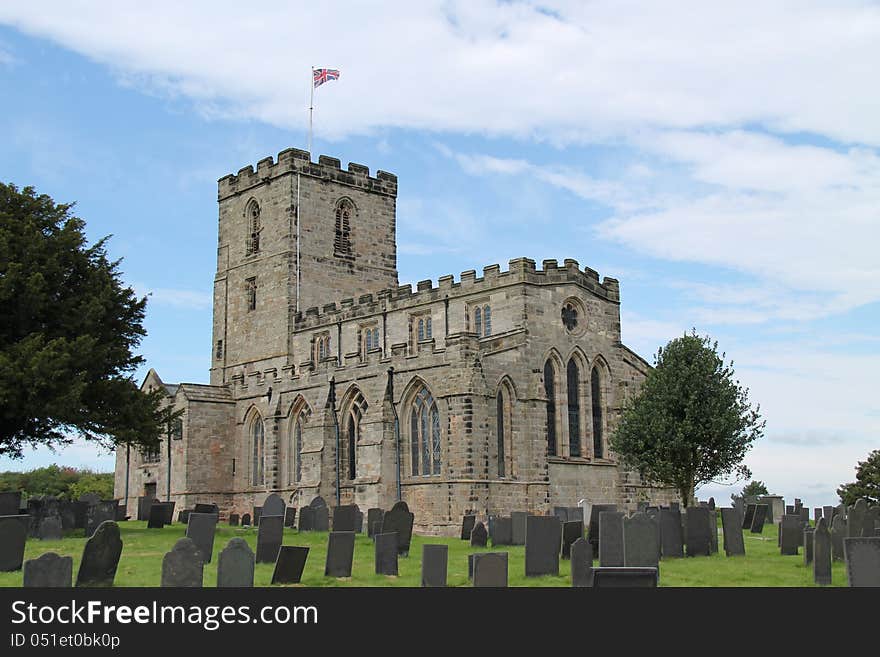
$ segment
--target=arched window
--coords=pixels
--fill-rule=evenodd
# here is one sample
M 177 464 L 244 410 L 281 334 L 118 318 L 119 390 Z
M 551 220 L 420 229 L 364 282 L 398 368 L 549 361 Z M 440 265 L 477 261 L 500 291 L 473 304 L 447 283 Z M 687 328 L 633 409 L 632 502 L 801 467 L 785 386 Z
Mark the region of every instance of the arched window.
M 410 409 L 410 434 L 412 471 L 412 475 L 439 475 L 441 466 L 441 452 L 440 419 L 436 403 L 427 388 L 423 386 L 414 397 Z
M 257 486 L 264 485 L 265 481 L 265 446 L 264 425 L 262 419 L 259 415 L 255 415 L 251 425 L 250 435 L 251 439 L 252 455 L 252 485 Z
M 512 398 L 508 389 L 503 385 L 499 388 L 496 398 L 497 456 L 497 469 L 499 478 L 513 474 L 512 461 Z
M 556 373 L 552 361 L 548 359 L 545 364 L 544 369 L 544 382 L 545 394 L 547 398 L 547 431 L 548 455 L 553 456 L 557 455 L 556 420 L 555 381 Z
M 483 320 L 484 330 L 483 335 L 487 336 L 491 335 L 491 310 L 489 305 L 483 305 Z
M 260 249 L 260 234 L 261 230 L 260 209 L 259 204 L 252 198 L 246 208 L 245 215 L 246 215 L 248 230 L 247 234 L 246 253 L 248 255 L 258 253 Z
M 568 412 L 569 446 L 569 456 L 581 456 L 580 441 L 580 379 L 578 366 L 574 358 L 569 360 L 567 368 L 567 390 Z
M 478 337 L 482 335 L 482 309 L 479 307 L 477 307 L 474 312 L 474 331 Z
M 348 258 L 352 257 L 351 232 L 351 222 L 355 213 L 353 204 L 347 197 L 337 201 L 335 219 L 334 256 Z
M 601 378 L 597 367 L 593 367 L 591 374 L 592 421 L 593 427 L 593 454 L 594 458 L 604 458 L 603 414 L 603 408 L 601 388 Z
M 341 445 L 340 466 L 347 480 L 354 480 L 357 475 L 357 444 L 361 436 L 361 422 L 368 406 L 364 396 L 360 391 L 356 391 L 344 412 L 343 421 L 344 439 Z
M 288 470 L 290 483 L 297 483 L 301 482 L 302 476 L 302 451 L 304 418 L 301 412 L 296 418 L 294 423 L 289 454 Z
M 425 340 L 425 324 L 424 319 L 419 318 L 418 323 L 418 341 L 422 341 Z

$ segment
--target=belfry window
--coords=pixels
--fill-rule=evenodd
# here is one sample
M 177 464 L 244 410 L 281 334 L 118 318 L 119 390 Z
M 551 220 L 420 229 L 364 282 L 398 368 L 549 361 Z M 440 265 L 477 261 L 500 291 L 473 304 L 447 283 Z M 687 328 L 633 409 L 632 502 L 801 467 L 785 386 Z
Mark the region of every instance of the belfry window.
M 246 299 L 248 312 L 256 310 L 256 280 L 255 276 L 250 278 L 246 279 Z
M 245 214 L 247 222 L 247 230 L 246 255 L 257 254 L 260 250 L 260 234 L 262 229 L 260 215 L 261 212 L 259 204 L 253 198 L 247 205 Z
M 351 226 L 355 211 L 352 201 L 346 198 L 342 198 L 336 203 L 335 220 L 334 256 L 338 257 L 351 258 L 353 254 L 351 240 Z

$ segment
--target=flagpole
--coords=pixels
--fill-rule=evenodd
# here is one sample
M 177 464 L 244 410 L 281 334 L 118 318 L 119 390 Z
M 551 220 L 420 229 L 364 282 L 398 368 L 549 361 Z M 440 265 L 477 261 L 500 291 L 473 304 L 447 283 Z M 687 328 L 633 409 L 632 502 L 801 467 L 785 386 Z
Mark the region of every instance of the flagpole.
M 312 65 L 311 69 L 310 90 L 309 121 L 308 142 L 308 152 L 311 153 L 312 135 L 312 125 L 313 109 L 314 87 L 314 68 Z

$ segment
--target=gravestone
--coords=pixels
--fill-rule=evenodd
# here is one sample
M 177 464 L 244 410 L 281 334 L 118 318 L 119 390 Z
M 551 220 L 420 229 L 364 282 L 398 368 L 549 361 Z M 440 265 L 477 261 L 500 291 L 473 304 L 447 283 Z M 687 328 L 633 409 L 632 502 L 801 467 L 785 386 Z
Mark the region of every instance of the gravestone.
M 843 515 L 835 513 L 831 526 L 832 558 L 836 561 L 844 561 L 844 545 L 843 541 L 847 534 L 847 524 Z
M 829 505 L 830 506 L 822 506 L 822 516 L 826 521 L 826 525 L 830 528 L 833 518 L 834 511 L 834 507 Z
M 205 504 L 207 503 L 196 503 L 191 511 L 197 513 L 202 513 L 219 515 L 219 506 L 215 503 Z
M 473 555 L 473 587 L 492 587 L 499 588 L 508 586 L 508 552 L 488 552 L 486 553 L 477 553 Z
M 766 515 L 768 507 L 766 504 L 757 504 L 750 530 L 752 534 L 756 533 L 759 534 L 763 532 L 763 527 L 766 519 Z
M 363 533 L 363 529 L 364 515 L 355 504 L 356 511 L 355 514 L 355 519 L 354 530 L 357 535 Z
M 325 565 L 325 576 L 340 578 L 341 577 L 351 577 L 355 540 L 356 535 L 354 531 L 334 531 L 329 533 L 327 554 Z
M 785 514 L 782 519 L 780 530 L 780 550 L 782 555 L 797 555 L 799 545 L 802 541 L 803 531 L 799 515 L 789 514 Z
M 847 522 L 848 528 L 847 537 L 854 537 L 856 538 L 863 537 L 866 524 L 869 517 L 868 514 L 867 501 L 863 498 L 859 498 L 854 505 L 850 508 L 847 518 Z M 867 537 L 873 536 L 873 520 L 871 517 L 871 530 Z
M 752 522 L 754 518 L 757 504 L 748 504 L 746 507 L 745 514 L 743 518 L 742 529 L 751 529 Z
M 329 515 L 329 508 L 325 506 L 323 507 L 317 507 L 312 509 L 313 514 L 312 516 L 313 530 L 316 531 L 328 532 L 330 530 Z
M 242 526 L 247 526 L 247 527 L 251 526 L 251 518 L 250 514 L 246 513 L 242 516 L 241 522 Z
M 512 545 L 525 545 L 526 535 L 526 528 L 528 513 L 520 511 L 514 511 L 511 513 L 512 531 Z
M 446 587 L 447 583 L 448 555 L 448 546 L 441 544 L 423 544 L 422 565 L 422 587 Z
M 43 554 L 38 558 L 25 561 L 23 571 L 23 587 L 27 588 L 34 587 L 45 587 L 68 588 L 72 586 L 73 559 L 69 556 L 62 557 L 52 551 Z
M 686 511 L 687 519 L 687 536 L 686 553 L 688 557 L 703 556 L 709 556 L 711 552 L 711 539 L 709 529 L 710 519 L 710 513 L 708 507 L 688 507 Z
M 310 508 L 327 508 L 328 506 L 325 500 L 321 496 L 317 496 L 313 498 L 309 504 Z
M 39 525 L 43 516 L 43 499 L 41 498 L 32 497 L 27 500 L 27 514 L 29 517 L 28 538 L 38 538 L 39 534 Z
M 599 514 L 603 512 L 616 512 L 617 508 L 616 504 L 595 504 L 591 506 L 590 516 L 588 538 L 592 544 L 594 554 L 598 554 L 600 545 L 601 535 L 599 523 Z
M 284 526 L 290 528 L 295 528 L 296 515 L 297 507 L 287 507 L 285 510 L 285 515 Z
M 818 523 L 819 519 L 823 517 L 823 510 L 821 507 L 817 507 L 813 509 L 814 513 L 814 518 L 813 516 L 814 525 Z
M 846 537 L 844 541 L 844 548 L 848 585 L 852 587 L 880 587 L 880 538 L 874 537 Z
M 263 516 L 258 528 L 256 558 L 256 563 L 273 563 L 276 561 L 283 538 L 283 516 Z
M 740 522 L 736 509 L 732 508 L 721 508 L 722 521 L 723 543 L 726 556 L 736 556 L 745 554 L 744 539 Z
M 470 537 L 470 547 L 481 547 L 483 548 L 487 546 L 488 534 L 486 528 L 482 522 L 477 522 L 472 529 Z
M 206 564 L 212 562 L 213 547 L 218 516 L 214 514 L 200 513 L 190 513 L 185 536 L 193 541 L 202 554 L 202 561 Z
M 386 512 L 383 518 L 383 533 L 397 533 L 397 539 L 398 551 L 401 556 L 407 556 L 409 551 L 414 520 L 414 515 L 409 511 L 405 502 L 397 502 L 390 511 Z
M 613 511 L 601 511 L 599 515 L 599 565 L 606 567 L 624 567 L 625 549 L 623 523 L 625 513 Z
M 375 570 L 376 574 L 385 575 L 392 575 L 396 576 L 398 573 L 398 555 L 399 549 L 397 531 L 385 532 L 374 535 L 375 565 Z
M 571 520 L 563 523 L 562 530 L 562 552 L 561 554 L 563 559 L 570 559 L 570 555 L 571 545 L 577 540 L 583 537 L 584 532 L 583 527 L 583 522 L 580 520 Z
M 680 558 L 684 556 L 683 551 L 683 536 L 680 510 L 671 508 L 660 508 L 660 517 L 661 553 L 664 558 Z
M 271 493 L 264 501 L 261 512 L 262 516 L 284 516 L 286 505 L 283 499 L 275 493 Z
M 0 572 L 16 571 L 21 569 L 22 565 L 30 518 L 26 515 L 19 514 L 15 515 L 0 516 Z
M 240 522 L 239 514 L 235 513 L 230 513 L 228 522 L 229 526 L 239 526 Z
M 190 513 L 195 512 L 190 509 L 184 509 L 178 512 L 178 522 L 182 524 L 187 524 L 188 522 Z
M 786 505 L 785 510 L 785 515 L 796 515 L 795 512 L 795 506 L 793 505 Z
M 310 507 L 303 507 L 299 513 L 299 531 L 314 531 L 314 518 L 315 510 Z
M 21 504 L 21 492 L 0 492 L 0 516 L 10 516 L 19 515 Z
M 470 535 L 476 521 L 476 516 L 474 515 L 468 514 L 463 516 L 462 524 L 461 529 L 461 540 L 470 540 Z
M 118 525 L 115 521 L 108 520 L 101 523 L 85 544 L 77 575 L 76 587 L 112 587 L 123 546 Z
M 62 536 L 62 520 L 60 515 L 48 515 L 42 519 L 42 521 L 39 526 L 39 540 L 61 540 Z
M 567 507 L 567 514 L 569 522 L 574 521 L 581 521 L 583 525 L 585 518 L 583 510 L 579 505 L 574 507 Z
M 709 523 L 708 530 L 710 541 L 710 553 L 714 554 L 718 552 L 718 541 L 717 518 L 717 511 L 710 508 L 708 522 Z
M 333 511 L 332 527 L 334 532 L 355 532 L 355 522 L 358 509 L 357 505 L 347 505 L 335 507 Z
M 804 560 L 804 565 L 809 566 L 812 562 L 814 557 L 813 552 L 814 545 L 813 536 L 815 529 L 811 527 L 804 527 L 803 530 Z
M 526 521 L 525 552 L 525 576 L 538 576 L 550 574 L 559 575 L 559 558 L 561 547 L 561 522 L 554 516 L 527 516 Z
M 715 510 L 716 506 L 715 502 L 714 497 L 710 497 L 708 502 L 708 506 L 711 510 Z
M 513 545 L 513 527 L 512 518 L 498 516 L 495 520 L 494 532 L 492 542 L 492 546 L 503 546 Z
M 372 538 L 376 532 L 375 529 L 377 523 L 380 530 L 381 530 L 381 525 L 384 515 L 384 510 L 380 508 L 369 508 L 367 514 L 367 521 L 368 537 Z
M 71 530 L 76 528 L 76 515 L 74 502 L 62 500 L 59 505 L 59 512 L 63 530 Z
M 253 524 L 255 527 L 259 527 L 260 522 L 262 515 L 262 507 L 255 506 L 253 509 Z
M 593 569 L 593 588 L 604 588 L 657 587 L 659 577 L 657 568 L 643 567 L 601 567 Z M 708 506 L 695 507 L 708 511 Z
M 89 507 L 88 503 L 81 501 L 73 501 L 73 507 L 75 520 L 74 521 L 74 528 L 79 529 L 85 529 L 86 527 Z
M 309 547 L 295 546 L 281 546 L 278 552 L 272 577 L 271 584 L 296 584 L 301 582 L 302 575 L 309 551 Z M 262 519 L 264 521 L 268 521 L 277 517 L 280 525 L 283 525 L 283 516 L 269 516 Z M 262 530 L 262 523 L 259 528 Z
M 199 588 L 203 586 L 203 579 L 204 563 L 202 559 L 202 553 L 193 540 L 185 537 L 178 540 L 171 551 L 165 554 L 162 564 L 161 587 L 178 587 Z
M 571 575 L 572 587 L 578 588 L 585 587 L 592 587 L 593 555 L 592 544 L 584 538 L 580 538 L 571 545 Z
M 813 570 L 814 580 L 817 585 L 830 585 L 832 580 L 832 568 L 831 537 L 826 519 L 823 516 L 817 523 L 813 536 Z
M 624 555 L 624 567 L 659 567 L 660 549 L 656 523 L 645 513 L 636 513 L 631 516 L 623 519 Z
M 150 508 L 149 518 L 147 527 L 148 529 L 163 528 L 165 524 L 165 520 L 166 512 L 162 503 L 154 503 Z
M 218 556 L 217 579 L 217 587 L 240 588 L 249 588 L 254 586 L 255 556 L 246 540 L 239 537 L 233 537 Z
M 809 508 L 801 507 L 798 514 L 800 518 L 802 523 L 809 524 Z
M 148 521 L 150 509 L 154 502 L 156 501 L 154 497 L 150 496 L 138 497 L 137 510 L 137 521 Z

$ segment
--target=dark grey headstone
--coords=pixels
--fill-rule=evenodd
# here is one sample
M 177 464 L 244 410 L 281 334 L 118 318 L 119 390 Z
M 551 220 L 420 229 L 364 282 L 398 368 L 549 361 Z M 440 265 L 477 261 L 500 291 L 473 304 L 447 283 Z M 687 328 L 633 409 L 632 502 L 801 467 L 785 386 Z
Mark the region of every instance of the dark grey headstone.
M 861 537 L 865 536 L 865 527 L 869 518 L 867 503 L 864 498 L 859 498 L 854 505 L 850 508 L 847 518 L 848 530 L 847 537 Z M 873 518 L 871 518 L 871 523 L 870 532 L 866 535 L 869 537 L 873 536 Z
M 290 528 L 295 528 L 296 524 L 296 516 L 297 508 L 288 506 L 285 510 L 285 515 L 284 526 Z
M 583 525 L 586 520 L 584 516 L 583 510 L 580 506 L 573 507 L 567 507 L 568 520 L 569 522 L 574 521 L 581 521 Z
M 271 584 L 293 584 L 300 583 L 305 564 L 308 556 L 309 548 L 300 546 L 281 546 L 277 554 Z M 270 516 L 262 519 L 265 521 L 276 518 L 283 524 L 283 516 Z
M 832 580 L 832 567 L 831 538 L 827 522 L 823 516 L 817 523 L 813 536 L 813 570 L 814 580 L 817 585 L 830 585 Z
M 184 537 L 178 540 L 171 551 L 165 554 L 162 564 L 161 587 L 183 587 L 198 588 L 203 586 L 203 575 L 204 565 L 201 552 L 192 539 Z
M 722 521 L 723 543 L 726 556 L 736 556 L 745 554 L 745 548 L 743 535 L 739 516 L 735 508 L 721 508 Z
M 745 514 L 743 518 L 742 529 L 751 529 L 752 522 L 754 518 L 756 510 L 757 504 L 748 504 L 745 510 Z
M 54 514 L 44 517 L 42 520 L 39 527 L 39 540 L 61 540 L 62 536 L 62 520 L 60 514 Z
M 28 515 L 18 514 L 0 516 L 0 572 L 16 571 L 21 569 L 30 520 Z
M 69 556 L 62 557 L 52 551 L 43 554 L 38 558 L 25 561 L 23 569 L 23 587 L 45 587 L 68 588 L 72 586 L 73 559 Z
M 76 580 L 76 587 L 112 587 L 123 546 L 118 525 L 115 521 L 105 521 L 99 526 L 85 544 Z
M 559 575 L 559 557 L 561 549 L 561 522 L 554 516 L 528 516 L 526 520 L 525 563 L 525 576 Z
M 97 528 L 103 522 L 116 520 L 116 510 L 117 506 L 116 502 L 101 501 L 94 504 L 90 504 L 87 510 L 85 532 L 86 536 L 91 536 Z
M 470 547 L 487 547 L 488 533 L 485 525 L 481 522 L 477 522 L 472 529 L 470 537 Z
M 87 524 L 89 504 L 87 502 L 79 501 L 73 501 L 73 506 L 75 519 L 74 524 L 74 528 L 79 529 L 85 529 Z
M 583 523 L 581 520 L 565 521 L 562 527 L 562 552 L 561 554 L 563 559 L 569 559 L 571 546 L 575 541 L 583 537 L 584 533 Z
M 254 586 L 255 555 L 246 541 L 239 537 L 233 537 L 218 556 L 217 577 L 217 587 L 224 587 L 247 588 Z
M 813 534 L 815 529 L 811 527 L 806 527 L 802 529 L 803 533 L 804 557 L 804 565 L 809 566 L 813 560 Z
M 263 516 L 258 529 L 257 541 L 256 560 L 257 563 L 274 563 L 278 556 L 278 552 L 281 546 L 283 538 L 283 516 Z
M 235 513 L 230 513 L 228 522 L 229 526 L 239 526 L 240 522 L 239 514 Z
M 492 546 L 503 546 L 513 545 L 513 527 L 512 518 L 499 516 L 494 520 L 494 532 L 492 542 Z
M 253 524 L 255 527 L 259 527 L 260 522 L 262 515 L 262 507 L 255 506 L 253 509 Z
M 617 508 L 616 504 L 595 504 L 591 507 L 590 516 L 588 538 L 592 544 L 594 554 L 599 554 L 600 535 L 599 514 L 603 512 L 616 512 Z
M 355 521 L 354 530 L 357 535 L 363 533 L 364 514 L 358 508 L 355 513 Z
M 18 515 L 21 507 L 21 492 L 0 492 L 0 516 L 11 516 Z
M 30 519 L 28 533 L 28 538 L 39 538 L 39 526 L 44 514 L 44 502 L 43 498 L 30 497 L 27 501 L 27 513 Z
M 189 515 L 195 511 L 188 509 L 183 509 L 178 512 L 178 522 L 182 524 L 188 524 Z
M 656 522 L 649 517 L 646 513 L 642 512 L 623 519 L 624 546 L 624 566 L 629 567 L 658 567 L 660 558 L 660 545 Z
M 809 523 L 809 509 L 805 507 L 801 507 L 799 511 L 799 516 L 803 524 L 804 523 Z
M 405 508 L 405 503 L 397 502 L 391 510 L 385 513 L 383 520 L 383 533 L 396 533 L 397 537 L 399 554 L 403 556 L 408 555 L 411 539 L 414 520 L 414 515 Z
M 443 544 L 423 544 L 422 563 L 422 587 L 447 587 L 448 554 L 448 546 Z
M 252 522 L 251 515 L 247 513 L 246 513 L 242 516 L 241 521 L 241 525 L 244 526 L 251 526 Z
M 152 505 L 156 500 L 151 496 L 138 497 L 137 512 L 137 521 L 148 521 L 150 509 Z
M 346 505 L 333 508 L 332 528 L 334 532 L 354 532 L 356 516 L 358 509 L 357 505 Z
M 314 521 L 315 509 L 307 506 L 300 509 L 299 514 L 299 531 L 314 531 Z
M 709 556 L 711 552 L 711 538 L 709 530 L 710 524 L 710 510 L 706 507 L 688 507 L 686 511 L 687 519 L 687 538 L 686 553 L 688 557 L 703 556 Z
M 593 587 L 598 588 L 653 587 L 657 587 L 659 576 L 657 568 L 641 567 L 601 567 L 593 569 Z M 695 507 L 709 511 L 708 506 Z
M 800 516 L 792 514 L 785 514 L 782 518 L 780 529 L 780 551 L 782 555 L 797 555 L 799 546 L 802 542 L 803 531 Z
M 599 565 L 605 567 L 623 567 L 625 558 L 624 529 L 624 513 L 615 511 L 602 511 L 599 515 Z
M 756 508 L 750 529 L 751 533 L 762 533 L 768 509 L 768 505 L 764 504 L 758 504 Z
M 352 570 L 352 566 L 356 535 L 354 531 L 334 531 L 329 533 L 327 555 L 325 565 L 325 576 L 334 577 L 351 577 Z
M 286 505 L 283 499 L 275 493 L 271 493 L 264 501 L 262 508 L 262 515 L 269 516 L 284 516 Z
M 214 514 L 190 513 L 187 525 L 186 536 L 192 540 L 200 551 L 202 555 L 203 564 L 210 563 L 212 559 L 213 547 L 218 516 Z
M 822 506 L 822 516 L 826 521 L 827 526 L 830 528 L 833 517 L 834 507 L 829 505 L 830 506 Z
M 553 507 L 553 515 L 558 518 L 563 525 L 568 519 L 568 507 Z
M 59 507 L 59 511 L 63 530 L 71 530 L 76 528 L 76 516 L 75 503 L 67 500 L 61 500 Z
M 844 545 L 843 541 L 847 534 L 847 523 L 844 516 L 838 513 L 835 513 L 831 526 L 832 558 L 837 561 L 844 561 Z
M 813 519 L 814 523 L 818 523 L 819 519 L 823 517 L 823 509 L 820 507 L 816 507 L 813 509 L 814 515 Z
M 717 510 L 710 508 L 709 511 L 710 511 L 708 521 L 709 525 L 708 528 L 708 532 L 710 540 L 710 551 L 713 555 L 718 552 L 718 541 L 717 518 Z
M 714 498 L 715 497 L 710 497 L 708 501 L 708 506 L 710 510 L 714 510 L 716 508 L 716 504 Z
M 795 508 L 797 508 L 793 505 L 786 505 L 785 508 L 785 515 L 800 515 L 795 513 Z
M 147 528 L 152 529 L 158 528 L 161 529 L 165 526 L 166 511 L 162 503 L 154 503 L 150 508 Z
M 381 525 L 384 515 L 384 510 L 380 508 L 369 508 L 367 514 L 367 521 L 368 535 L 371 539 L 375 533 L 376 523 L 379 523 L 379 527 L 381 530 Z
M 470 540 L 470 535 L 476 521 L 476 516 L 469 514 L 463 516 L 461 530 L 461 540 Z
M 473 587 L 494 587 L 499 588 L 508 586 L 508 552 L 487 552 L 473 554 Z
M 313 530 L 316 531 L 328 532 L 330 530 L 329 515 L 329 508 L 325 506 L 326 507 L 316 507 L 312 508 L 312 512 Z
M 684 556 L 683 551 L 683 539 L 681 514 L 679 509 L 668 508 L 660 508 L 660 515 L 661 543 L 661 553 L 664 558 L 680 558 Z
M 398 536 L 396 531 L 393 532 L 385 532 L 374 535 L 375 563 L 375 570 L 376 574 L 385 575 L 398 575 Z
M 571 575 L 572 587 L 592 587 L 593 557 L 592 544 L 584 538 L 580 538 L 571 545 Z
M 528 514 L 527 512 L 517 511 L 511 512 L 512 532 L 512 545 L 525 545 L 526 533 L 526 526 Z
M 880 538 L 874 537 L 848 537 L 843 540 L 848 583 L 849 587 L 880 587 Z

